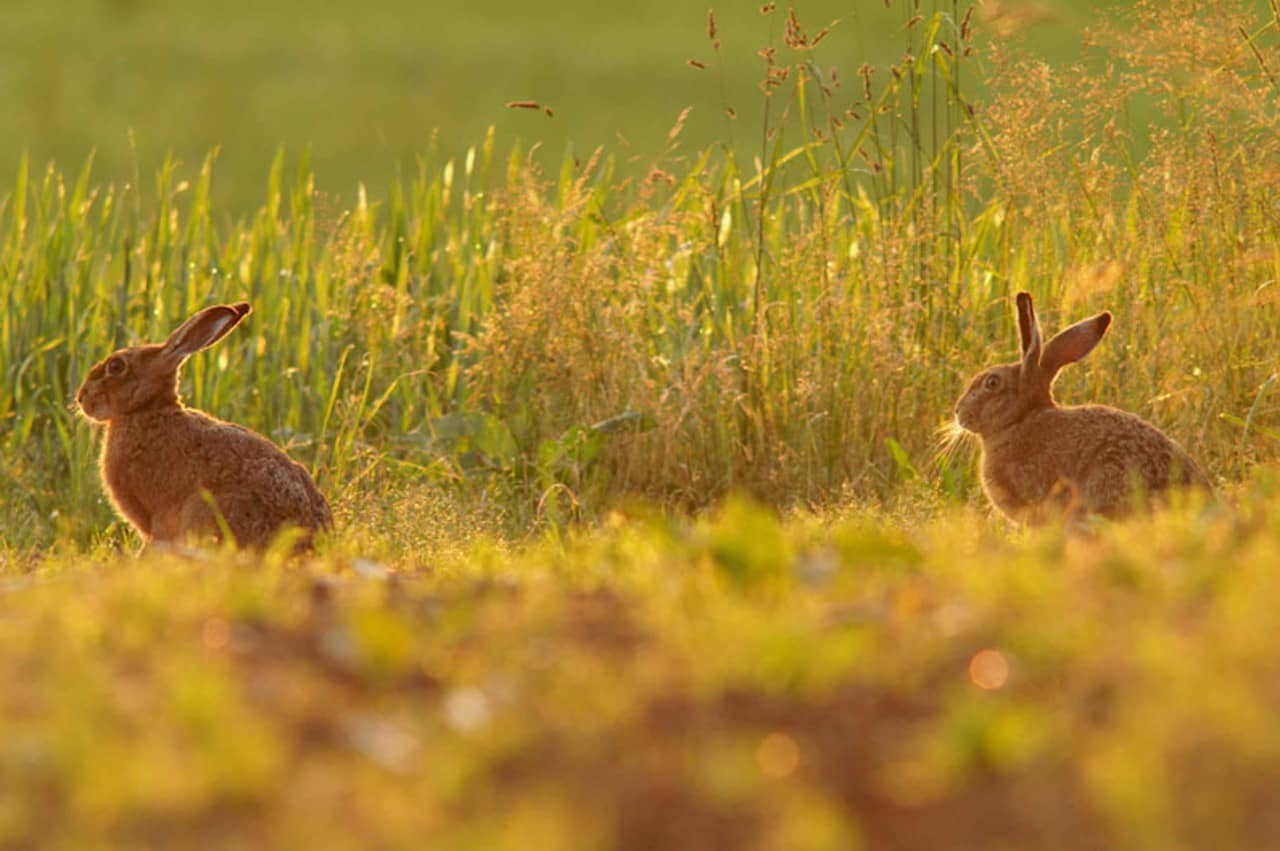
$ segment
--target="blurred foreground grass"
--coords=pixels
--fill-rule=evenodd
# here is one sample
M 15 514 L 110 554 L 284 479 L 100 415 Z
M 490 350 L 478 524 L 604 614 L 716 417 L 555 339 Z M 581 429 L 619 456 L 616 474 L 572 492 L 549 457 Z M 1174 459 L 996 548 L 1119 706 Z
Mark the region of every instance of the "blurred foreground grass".
M 735 499 L 701 522 L 666 520 L 641 508 L 614 512 L 600 528 L 512 548 L 481 535 L 429 553 L 407 553 L 375 563 L 347 538 L 302 564 L 224 554 L 123 558 L 104 552 L 5 565 L 0 581 L 0 848 L 107 848 L 800 849 L 1265 849 L 1280 840 L 1273 795 L 1280 781 L 1280 652 L 1273 618 L 1280 601 L 1280 473 L 1261 468 L 1229 506 L 1192 507 L 1065 541 L 1056 532 L 1023 536 L 971 511 L 775 515 Z M 429 522 L 405 510 L 404 524 Z

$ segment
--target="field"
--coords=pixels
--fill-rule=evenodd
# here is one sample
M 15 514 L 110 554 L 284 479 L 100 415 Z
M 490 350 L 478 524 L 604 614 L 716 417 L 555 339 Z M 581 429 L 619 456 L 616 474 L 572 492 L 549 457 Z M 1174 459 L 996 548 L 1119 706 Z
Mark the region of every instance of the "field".
M 5 730 L 0 759 L 0 845 L 15 848 L 584 848 L 937 849 L 1268 848 L 1280 829 L 1271 800 L 1280 777 L 1276 641 L 1279 482 L 1240 495 L 1232 510 L 1180 513 L 1105 531 L 1089 541 L 1011 536 L 974 511 L 926 518 L 867 514 L 779 519 L 737 501 L 695 524 L 618 511 L 596 529 L 510 550 L 487 543 L 379 564 L 341 553 L 302 566 L 217 555 L 195 560 L 57 557 L 27 576 L 7 576 L 0 632 Z
M 657 3 L 616 43 L 597 43 L 505 8 L 490 13 L 561 62 L 582 42 L 582 63 L 560 73 L 614 90 L 609 107 L 548 77 L 548 95 L 513 91 L 487 74 L 452 105 L 404 106 L 442 71 L 399 65 L 426 19 L 387 3 L 354 22 L 329 6 L 307 18 L 286 2 L 219 16 L 119 0 L 59 18 L 37 3 L 2 24 L 36 54 L 58 25 L 79 28 L 82 66 L 64 68 L 56 95 L 35 90 L 4 142 L 17 165 L 0 217 L 0 709 L 0 848 L 270 848 L 1255 849 L 1280 841 L 1276 611 L 1280 555 L 1280 209 L 1280 12 L 1230 1 L 1119 4 L 1070 41 L 1071 7 L 893 2 L 819 37 L 839 8 L 683 17 Z M 190 403 L 268 434 L 311 470 L 338 518 L 314 555 L 147 552 L 111 511 L 97 477 L 97 433 L 69 404 L 87 369 L 116 345 L 160 338 L 200 306 L 245 299 L 255 311 L 229 338 L 186 364 L 182 388 Z M 1108 307 L 1117 318 L 1103 345 L 1058 382 L 1063 401 L 1102 400 L 1142 414 L 1176 437 L 1214 477 L 1218 498 L 1076 533 L 1017 529 L 988 510 L 976 479 L 975 448 L 949 421 L 969 375 L 1016 353 L 1011 295 L 1033 291 L 1048 329 Z M 485 9 L 459 13 L 452 51 L 545 64 L 484 29 Z M 210 56 L 208 97 L 155 97 L 191 50 Z M 325 40 L 374 49 L 347 76 L 301 63 Z M 94 50 L 136 56 L 139 80 L 92 74 Z M 129 103 L 137 144 L 111 142 L 101 104 Z M 645 92 L 625 62 L 632 41 L 661 44 Z M 78 97 L 51 132 L 21 124 Z M 421 143 L 450 108 L 463 128 Z M 552 105 L 554 115 L 500 104 L 528 97 Z M 145 93 L 114 101 L 94 85 Z M 267 102 L 226 101 L 238 87 Z M 84 131 L 103 141 L 88 161 Z
M 0 20 L 0 93 L 11 106 L 0 118 L 0 175 L 25 152 L 40 170 L 51 160 L 71 170 L 93 149 L 98 177 L 120 182 L 149 178 L 170 152 L 192 172 L 214 147 L 220 152 L 213 191 L 217 210 L 241 212 L 262 205 L 271 152 L 283 147 L 295 159 L 310 149 L 320 191 L 353 204 L 360 182 L 381 198 L 400 176 L 415 174 L 418 160 L 457 158 L 494 126 L 502 149 L 519 139 L 541 146 L 540 164 L 554 168 L 567 151 L 585 157 L 604 144 L 622 160 L 648 161 L 664 150 L 667 130 L 687 106 L 686 150 L 696 152 L 716 142 L 755 142 L 761 119 L 759 47 L 782 41 L 782 16 L 760 16 L 757 3 L 707 4 L 663 0 L 627 5 L 558 0 L 538 5 L 507 0 L 459 4 L 444 16 L 435 4 L 403 0 L 372 0 L 362 3 L 304 0 L 192 0 L 183 4 L 143 0 L 51 0 L 20 4 Z M 907 42 L 901 28 L 911 13 L 901 3 L 806 0 L 792 4 L 813 33 L 838 19 L 818 58 L 852 73 L 863 61 L 883 66 L 898 59 Z M 1040 54 L 1062 62 L 1080 57 L 1079 31 L 1093 16 L 1072 0 L 1011 3 L 990 18 L 1004 31 L 1019 31 Z M 717 53 L 706 37 L 706 14 L 715 4 L 722 47 Z M 506 109 L 507 102 L 532 99 L 547 103 L 555 115 Z M 690 58 L 709 65 L 703 73 L 687 64 Z

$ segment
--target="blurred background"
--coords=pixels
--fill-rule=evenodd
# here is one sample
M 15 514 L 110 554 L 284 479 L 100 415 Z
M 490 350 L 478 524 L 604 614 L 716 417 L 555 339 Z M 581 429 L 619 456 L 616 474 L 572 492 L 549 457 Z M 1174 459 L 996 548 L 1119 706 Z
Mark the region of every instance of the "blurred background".
M 581 157 L 601 145 L 646 171 L 668 146 L 668 132 L 686 106 L 692 108 L 679 142 L 684 153 L 714 142 L 757 146 L 762 105 L 760 48 L 781 42 L 784 15 L 760 15 L 761 0 L 716 5 L 718 53 L 709 39 L 706 0 L 649 0 L 640 4 L 583 0 L 476 0 L 464 3 L 406 0 L 44 0 L 9 5 L 0 24 L 0 194 L 9 192 L 24 152 L 38 173 L 50 160 L 74 174 L 93 152 L 97 178 L 127 181 L 141 173 L 145 187 L 168 153 L 179 159 L 181 172 L 191 174 L 210 149 L 218 147 L 214 207 L 241 212 L 262 202 L 272 155 L 282 147 L 291 159 L 310 149 L 322 192 L 350 200 L 361 181 L 375 198 L 398 173 L 415 171 L 420 157 L 439 163 L 482 141 L 489 126 L 496 126 L 499 152 L 519 141 L 547 166 L 571 152 Z M 905 42 L 906 4 L 867 0 L 797 0 L 791 5 L 811 36 L 837 21 L 816 57 L 851 77 L 863 62 L 882 67 L 900 58 Z M 1016 39 L 1054 63 L 1080 59 L 1080 34 L 1104 7 L 1123 5 L 1123 0 L 983 0 L 974 12 L 986 32 Z M 536 101 L 554 112 L 506 108 L 508 101 Z M 956 3 L 957 16 L 969 9 L 968 1 Z

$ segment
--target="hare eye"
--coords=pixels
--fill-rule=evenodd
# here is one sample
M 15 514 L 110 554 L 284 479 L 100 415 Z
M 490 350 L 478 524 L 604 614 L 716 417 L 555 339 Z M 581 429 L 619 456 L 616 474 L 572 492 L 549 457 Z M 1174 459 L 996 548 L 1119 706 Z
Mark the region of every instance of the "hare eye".
M 106 362 L 105 371 L 108 376 L 118 376 L 125 373 L 126 365 L 123 359 L 119 357 L 112 357 Z
M 992 390 L 998 389 L 1001 383 L 1001 380 L 999 376 L 995 374 L 989 374 L 984 380 L 985 389 Z

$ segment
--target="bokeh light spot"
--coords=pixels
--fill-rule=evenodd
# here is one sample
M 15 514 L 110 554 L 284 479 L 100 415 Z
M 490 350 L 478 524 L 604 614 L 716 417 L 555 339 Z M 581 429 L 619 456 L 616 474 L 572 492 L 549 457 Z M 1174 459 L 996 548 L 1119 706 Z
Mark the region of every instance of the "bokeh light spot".
M 981 689 L 988 690 L 994 690 L 1002 688 L 1007 682 L 1009 675 L 1009 664 L 1004 654 L 997 650 L 991 649 L 983 649 L 973 656 L 969 664 L 969 674 L 972 682 Z
M 774 778 L 784 778 L 792 774 L 800 763 L 800 748 L 792 737 L 783 733 L 774 732 L 764 737 L 758 746 L 756 755 L 759 768 L 764 776 Z

